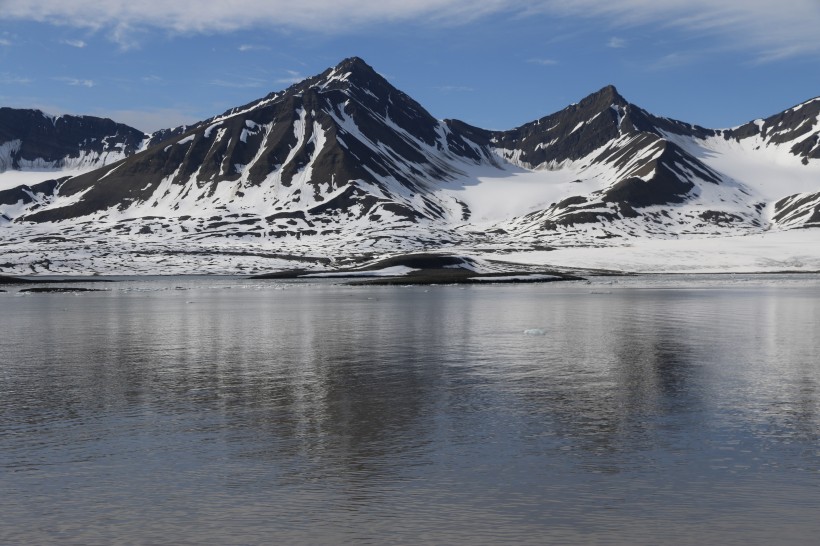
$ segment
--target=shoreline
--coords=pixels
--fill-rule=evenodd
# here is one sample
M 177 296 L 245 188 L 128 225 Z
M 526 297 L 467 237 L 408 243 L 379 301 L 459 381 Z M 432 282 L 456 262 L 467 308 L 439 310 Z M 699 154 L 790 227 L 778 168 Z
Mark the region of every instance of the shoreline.
M 415 284 L 400 282 L 413 278 L 408 276 L 385 277 L 381 278 L 373 276 L 363 278 L 357 275 L 345 275 L 340 272 L 331 276 L 316 276 L 316 271 L 288 270 L 260 275 L 249 275 L 245 273 L 189 273 L 155 274 L 145 273 L 79 276 L 73 275 L 0 275 L 0 287 L 39 284 L 114 283 L 132 280 L 171 279 L 184 279 L 197 278 L 208 279 L 231 278 L 251 280 L 299 280 L 303 281 L 320 280 L 334 280 L 345 281 L 357 279 L 361 282 L 346 284 Z M 566 278 L 549 280 L 545 279 L 540 282 L 554 282 L 561 280 L 584 280 L 590 277 L 675 277 L 692 276 L 715 277 L 750 276 L 777 276 L 794 275 L 803 276 L 820 275 L 820 270 L 795 270 L 720 272 L 710 271 L 676 272 L 643 272 L 639 271 L 607 272 L 580 270 L 574 273 L 560 272 Z M 511 272 L 495 274 L 472 274 L 473 279 L 482 278 L 491 279 L 493 275 L 499 276 L 548 274 L 558 276 L 559 272 L 551 271 L 542 273 L 526 272 Z M 476 280 L 474 284 L 494 284 Z M 539 282 L 534 280 L 517 282 Z M 498 280 L 499 284 L 506 281 Z

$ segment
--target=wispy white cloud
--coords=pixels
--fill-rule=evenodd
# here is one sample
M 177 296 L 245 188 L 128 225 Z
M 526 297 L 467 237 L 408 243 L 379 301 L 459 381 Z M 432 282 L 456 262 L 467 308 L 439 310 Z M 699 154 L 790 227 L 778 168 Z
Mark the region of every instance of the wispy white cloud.
M 820 2 L 815 0 L 669 0 L 537 0 L 413 0 L 302 0 L 296 10 L 290 0 L 234 0 L 230 2 L 191 0 L 112 0 L 2 0 L 0 19 L 36 21 L 103 31 L 124 49 L 137 47 L 139 33 L 149 28 L 160 29 L 176 33 L 202 33 L 225 32 L 263 26 L 308 30 L 329 33 L 348 32 L 369 25 L 391 22 L 417 22 L 439 24 L 465 24 L 489 15 L 545 13 L 554 16 L 594 20 L 608 28 L 627 28 L 639 26 L 680 29 L 693 37 L 720 42 L 747 51 L 762 61 L 820 53 Z
M 755 64 L 763 64 L 771 62 L 774 62 L 789 58 L 799 56 L 805 51 L 799 46 L 786 46 L 782 47 L 774 47 L 760 53 L 754 60 Z
M 71 86 L 80 86 L 84 87 L 91 88 L 96 86 L 96 82 L 92 80 L 88 79 L 81 79 L 70 77 L 57 77 L 53 80 L 59 81 Z
M 648 66 L 649 70 L 665 70 L 687 65 L 695 62 L 700 58 L 697 54 L 689 52 L 675 52 L 663 56 Z
M 109 0 L 102 2 L 96 0 L 4 0 L 0 19 L 22 19 L 94 29 L 115 29 L 119 34 L 144 26 L 164 29 L 181 33 L 222 32 L 267 25 L 332 32 L 390 21 L 404 21 L 421 19 L 438 22 L 474 20 L 482 16 L 503 10 L 508 3 L 504 0 L 486 0 L 477 4 L 468 0 L 353 0 L 303 0 L 295 10 L 290 0 L 235 0 L 229 2 L 190 0 Z
M 607 47 L 617 49 L 621 48 L 625 48 L 627 43 L 625 39 L 618 37 L 612 37 L 607 43 Z
M 22 77 L 17 75 L 6 73 L 0 73 L 0 84 L 9 85 L 25 85 L 29 84 L 33 82 L 30 78 Z
M 121 50 L 125 51 L 139 49 L 141 45 L 140 40 L 140 35 L 146 32 L 143 26 L 130 24 L 126 21 L 118 21 L 110 25 L 101 24 L 89 25 L 85 25 L 86 27 L 91 26 L 96 30 L 104 27 L 108 28 L 108 35 L 109 39 L 117 44 Z M 161 25 L 155 25 L 161 28 Z
M 606 21 L 613 28 L 630 28 L 646 26 L 662 29 L 678 29 L 688 34 L 690 38 L 706 40 L 747 52 L 760 60 L 793 57 L 820 53 L 820 3 L 815 0 L 725 0 L 617 0 L 576 0 L 569 2 L 558 0 L 542 0 L 529 9 L 533 11 L 546 10 L 553 14 Z
M 12 45 L 12 42 L 9 40 L 4 38 L 0 38 L 0 46 L 8 46 Z
M 306 77 L 299 72 L 291 70 L 287 70 L 286 72 L 288 75 L 279 79 L 275 80 L 275 83 L 280 84 L 286 84 L 291 85 L 303 81 Z
M 239 52 L 256 51 L 269 51 L 272 49 L 267 46 L 247 44 L 242 44 L 237 48 Z
M 61 43 L 72 47 L 79 48 L 85 48 L 87 44 L 85 41 L 81 40 L 62 40 Z
M 559 64 L 558 60 L 547 58 L 534 58 L 526 61 L 531 64 L 535 64 L 545 66 L 551 66 Z

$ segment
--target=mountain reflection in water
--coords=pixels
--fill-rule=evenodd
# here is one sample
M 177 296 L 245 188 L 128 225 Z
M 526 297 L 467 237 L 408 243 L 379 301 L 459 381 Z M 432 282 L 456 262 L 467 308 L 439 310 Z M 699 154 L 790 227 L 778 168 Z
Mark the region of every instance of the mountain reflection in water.
M 629 543 L 802 543 L 820 533 L 820 455 L 818 451 L 820 282 L 813 275 L 748 286 L 717 281 L 683 289 L 637 283 L 614 287 L 611 294 L 591 294 L 588 286 L 568 284 L 477 287 L 350 288 L 325 282 L 285 284 L 224 279 L 129 282 L 102 293 L 30 295 L 0 294 L 0 416 L 0 542 L 301 543 L 373 542 L 490 543 L 598 542 Z M 543 329 L 544 336 L 525 336 L 526 329 Z

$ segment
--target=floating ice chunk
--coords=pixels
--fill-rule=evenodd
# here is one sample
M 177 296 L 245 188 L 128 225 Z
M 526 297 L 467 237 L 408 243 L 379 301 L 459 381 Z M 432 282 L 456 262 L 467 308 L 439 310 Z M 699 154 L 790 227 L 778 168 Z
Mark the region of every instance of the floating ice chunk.
M 531 328 L 533 329 L 528 329 L 523 332 L 525 335 L 530 336 L 543 336 L 547 333 L 542 329 L 536 328 Z

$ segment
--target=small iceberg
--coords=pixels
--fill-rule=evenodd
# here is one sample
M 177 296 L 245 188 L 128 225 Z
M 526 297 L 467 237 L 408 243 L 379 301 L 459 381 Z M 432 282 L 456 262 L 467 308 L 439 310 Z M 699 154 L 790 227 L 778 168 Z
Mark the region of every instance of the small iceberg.
M 536 328 L 531 328 L 533 329 L 528 329 L 523 332 L 525 335 L 530 336 L 543 336 L 547 333 L 542 329 Z

